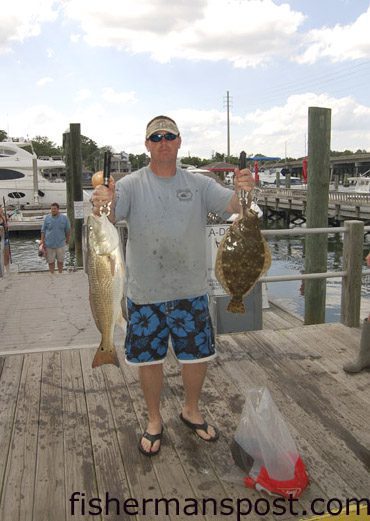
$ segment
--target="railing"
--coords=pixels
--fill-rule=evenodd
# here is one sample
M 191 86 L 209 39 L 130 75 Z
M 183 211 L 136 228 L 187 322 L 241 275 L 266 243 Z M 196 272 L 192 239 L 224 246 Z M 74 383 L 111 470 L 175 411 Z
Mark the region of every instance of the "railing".
M 298 199 L 303 201 L 307 201 L 307 190 L 305 189 L 272 188 L 261 188 L 258 195 L 259 200 L 263 200 L 265 198 L 270 196 L 273 197 L 293 199 Z M 346 192 L 330 191 L 328 197 L 328 202 L 338 202 L 347 203 L 350 205 L 370 205 L 370 194 L 354 192 Z
M 363 223 L 359 221 L 345 221 L 344 227 L 328 228 L 298 228 L 282 230 L 261 230 L 264 237 L 280 235 L 297 236 L 312 234 L 329 234 L 344 233 L 343 254 L 344 271 L 329 271 L 321 273 L 312 273 L 291 275 L 273 276 L 265 276 L 260 279 L 261 282 L 279 282 L 286 281 L 335 278 L 342 277 L 341 322 L 345 325 L 351 327 L 359 327 L 360 321 L 361 281 L 363 276 L 370 275 L 370 269 L 362 269 L 362 248 L 363 242 L 358 240 L 360 233 L 363 237 L 364 232 L 370 231 L 370 226 L 363 226 Z

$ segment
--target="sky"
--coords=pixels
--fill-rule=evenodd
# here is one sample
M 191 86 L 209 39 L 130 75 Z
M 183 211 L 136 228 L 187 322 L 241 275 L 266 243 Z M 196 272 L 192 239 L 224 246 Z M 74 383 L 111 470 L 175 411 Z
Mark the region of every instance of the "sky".
M 331 150 L 370 150 L 370 0 L 159 0 L 2 0 L 0 12 L 0 128 L 13 137 L 46 136 L 58 145 L 62 145 L 62 136 L 71 123 L 81 123 L 81 133 L 95 141 L 99 147 L 109 145 L 116 151 L 137 154 L 145 152 L 144 133 L 147 122 L 156 115 L 167 114 L 177 121 L 182 137 L 180 156 L 212 157 L 217 152 L 227 154 L 227 95 L 229 91 L 230 153 L 237 156 L 244 149 L 248 155 L 260 154 L 283 157 L 301 157 L 307 155 L 308 107 L 331 108 Z

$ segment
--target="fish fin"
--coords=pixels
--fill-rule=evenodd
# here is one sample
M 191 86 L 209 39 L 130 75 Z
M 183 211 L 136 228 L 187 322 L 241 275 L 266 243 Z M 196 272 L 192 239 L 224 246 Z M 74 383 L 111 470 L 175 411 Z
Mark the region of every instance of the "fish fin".
M 105 364 L 112 364 L 118 367 L 119 367 L 119 363 L 116 351 L 113 345 L 113 350 L 111 351 L 103 350 L 100 345 L 94 357 L 92 364 L 92 368 L 95 368 Z
M 227 308 L 227 311 L 235 313 L 245 313 L 245 307 L 243 302 L 243 298 L 240 296 L 232 296 Z

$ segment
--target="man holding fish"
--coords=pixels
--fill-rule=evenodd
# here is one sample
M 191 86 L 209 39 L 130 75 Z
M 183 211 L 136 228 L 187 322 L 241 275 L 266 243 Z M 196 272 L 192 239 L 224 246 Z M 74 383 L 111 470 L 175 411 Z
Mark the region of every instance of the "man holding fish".
M 163 381 L 163 362 L 167 354 L 169 335 L 176 356 L 182 367 L 185 401 L 180 417 L 184 424 L 203 440 L 210 442 L 217 441 L 219 434 L 217 428 L 206 423 L 199 408 L 199 400 L 207 369 L 207 362 L 216 356 L 214 335 L 208 309 L 205 231 L 208 212 L 214 212 L 226 219 L 232 214 L 240 211 L 238 192 L 243 189 L 248 192 L 254 188 L 254 181 L 250 170 L 235 170 L 235 192 L 221 185 L 209 177 L 178 168 L 176 162 L 181 143 L 180 133 L 175 121 L 167 116 L 156 116 L 146 126 L 145 145 L 151 157 L 149 165 L 119 180 L 116 185 L 111 177 L 109 187 L 98 185 L 92 195 L 93 214 L 99 215 L 102 208 L 110 206 L 109 219 L 113 222 L 125 220 L 128 226 L 128 238 L 126 252 L 126 276 L 125 287 L 128 320 L 125 344 L 126 363 L 138 366 L 140 381 L 148 411 L 148 425 L 139 442 L 139 450 L 146 455 L 152 456 L 159 453 L 163 428 L 160 412 L 160 398 Z M 106 362 L 103 357 L 98 365 Z

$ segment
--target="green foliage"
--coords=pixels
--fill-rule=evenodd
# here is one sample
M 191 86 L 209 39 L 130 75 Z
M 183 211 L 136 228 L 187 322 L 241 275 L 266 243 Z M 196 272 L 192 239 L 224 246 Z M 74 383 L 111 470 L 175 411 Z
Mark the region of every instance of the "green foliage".
M 149 157 L 146 153 L 141 153 L 143 154 L 129 154 L 129 160 L 131 164 L 132 171 L 134 171 L 148 165 L 149 163 L 150 158 Z
M 99 158 L 99 154 L 100 150 L 96 142 L 86 136 L 81 135 L 81 151 L 82 161 L 83 167 L 89 170 L 94 171 L 98 170 L 98 168 L 95 168 L 97 163 L 97 159 Z
M 224 162 L 225 160 L 225 154 L 219 153 L 220 152 L 215 152 L 212 158 L 212 161 L 215 162 Z
M 6 141 L 8 138 L 7 132 L 3 130 L 0 130 L 0 142 L 2 141 Z
M 35 152 L 38 157 L 43 156 L 48 156 L 46 157 L 54 156 L 58 156 L 56 155 L 63 156 L 63 149 L 50 140 L 45 136 L 37 136 L 31 139 L 32 143 Z

